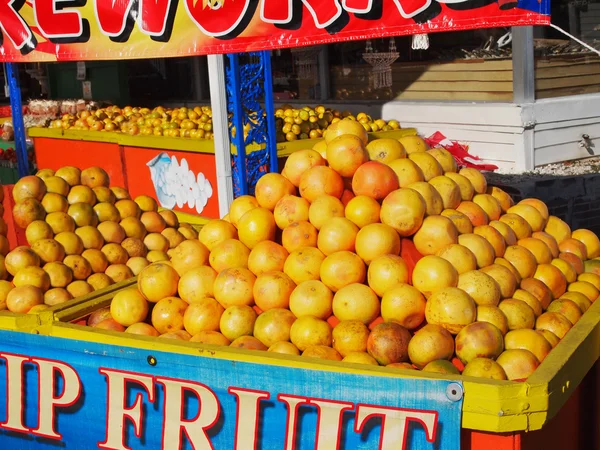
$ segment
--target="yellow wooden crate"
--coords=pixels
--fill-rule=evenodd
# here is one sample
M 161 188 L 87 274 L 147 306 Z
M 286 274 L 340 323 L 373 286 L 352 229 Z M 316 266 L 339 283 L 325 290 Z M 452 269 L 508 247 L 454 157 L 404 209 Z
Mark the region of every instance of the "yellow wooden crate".
M 0 329 L 14 331 L 23 331 L 28 332 L 38 327 L 44 323 L 48 323 L 49 318 L 52 318 L 55 312 L 65 309 L 75 308 L 82 304 L 86 304 L 97 298 L 109 295 L 113 295 L 118 291 L 128 287 L 136 283 L 136 278 L 132 278 L 112 285 L 83 296 L 79 297 L 37 313 L 27 314 L 19 314 L 6 311 L 0 311 Z
M 120 133 L 97 131 L 69 130 L 42 128 L 29 128 L 29 137 L 73 140 L 117 144 L 122 146 L 161 149 L 167 149 L 173 151 L 178 151 L 215 154 L 214 141 L 210 140 L 147 136 L 132 136 Z M 280 158 L 286 157 L 297 150 L 310 149 L 322 139 L 305 139 L 277 144 L 278 154 Z M 415 129 L 408 128 L 391 131 L 382 131 L 368 134 L 372 138 L 389 138 L 396 139 L 405 136 L 418 134 Z M 246 147 L 248 153 L 259 150 L 264 149 L 264 144 L 252 144 Z M 232 154 L 237 153 L 232 145 Z
M 526 382 L 500 381 L 458 376 L 441 376 L 436 374 L 413 371 L 391 371 L 385 368 L 328 361 L 312 360 L 300 357 L 237 349 L 179 341 L 173 341 L 95 329 L 70 323 L 100 308 L 108 306 L 117 291 L 113 290 L 83 301 L 71 302 L 41 313 L 38 319 L 38 325 L 26 331 L 62 338 L 142 349 L 153 350 L 268 365 L 281 365 L 289 367 L 376 376 L 405 377 L 415 377 L 433 379 L 457 379 L 463 382 L 465 392 L 462 421 L 463 428 L 497 433 L 540 430 L 560 409 L 571 395 L 600 355 L 600 301 L 595 303 L 543 362 Z

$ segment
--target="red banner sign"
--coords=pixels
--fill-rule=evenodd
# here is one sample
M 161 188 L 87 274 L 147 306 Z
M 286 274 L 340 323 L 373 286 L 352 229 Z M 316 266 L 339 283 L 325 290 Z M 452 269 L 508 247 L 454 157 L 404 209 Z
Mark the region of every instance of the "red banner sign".
M 549 0 L 87 0 L 32 0 L 26 1 L 0 0 L 0 61 L 41 61 L 168 57 L 239 52 L 302 46 L 371 38 L 503 26 L 542 25 L 549 23 Z

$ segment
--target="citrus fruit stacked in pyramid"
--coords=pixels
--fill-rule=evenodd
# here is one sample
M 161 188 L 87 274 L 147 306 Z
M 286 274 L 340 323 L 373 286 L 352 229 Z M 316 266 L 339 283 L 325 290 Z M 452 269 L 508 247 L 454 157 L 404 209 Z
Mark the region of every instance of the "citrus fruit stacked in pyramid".
M 168 210 L 158 212 L 156 201 L 148 196 L 140 196 L 133 200 L 125 189 L 118 187 L 109 188 L 109 178 L 105 170 L 95 167 L 82 170 L 72 167 L 63 167 L 56 172 L 46 169 L 33 176 L 24 177 L 15 184 L 12 193 L 15 204 L 12 212 L 15 225 L 25 230 L 27 244 L 11 250 L 6 237 L 6 222 L 2 221 L 0 240 L 0 310 L 5 309 L 18 313 L 35 312 L 86 294 L 132 277 L 152 262 L 169 259 L 168 253 L 186 239 L 198 237 L 192 226 L 178 223 L 177 215 Z
M 398 140 L 380 139 L 369 142 L 363 126 L 354 121 L 341 121 L 331 127 L 316 148 L 291 154 L 282 173 L 265 174 L 257 183 L 254 196 L 242 196 L 234 200 L 226 217 L 206 223 L 197 239 L 179 245 L 196 246 L 197 252 L 172 256 L 171 261 L 152 264 L 139 273 L 137 287 L 118 292 L 109 306 L 89 317 L 88 324 L 116 330 L 182 340 L 364 364 L 512 380 L 526 380 L 593 303 L 600 292 L 600 240 L 589 230 L 572 231 L 564 221 L 548 214 L 547 206 L 537 199 L 526 199 L 517 204 L 499 188 L 488 187 L 484 175 L 472 168 L 458 169 L 452 155 L 443 149 L 428 149 L 423 140 L 415 136 Z

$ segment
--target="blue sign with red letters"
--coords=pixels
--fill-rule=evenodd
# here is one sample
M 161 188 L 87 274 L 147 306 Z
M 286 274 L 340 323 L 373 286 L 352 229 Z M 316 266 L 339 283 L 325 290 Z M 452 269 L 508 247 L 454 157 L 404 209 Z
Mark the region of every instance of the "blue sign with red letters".
M 362 375 L 257 364 L 208 357 L 159 352 L 5 331 L 0 331 L 0 392 L 7 393 L 0 402 L 0 449 L 128 449 L 305 450 L 309 449 L 328 450 L 378 449 L 387 450 L 460 450 L 462 385 L 454 381 Z

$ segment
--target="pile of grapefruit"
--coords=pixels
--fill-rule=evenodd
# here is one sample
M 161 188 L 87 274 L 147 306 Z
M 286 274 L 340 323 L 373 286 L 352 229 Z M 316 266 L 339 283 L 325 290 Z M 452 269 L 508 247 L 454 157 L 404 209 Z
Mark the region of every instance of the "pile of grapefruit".
M 25 230 L 27 244 L 10 250 L 6 234 L 7 229 L 5 221 L 0 222 L 0 308 L 19 313 L 36 312 L 133 277 L 152 262 L 169 260 L 168 253 L 188 238 L 197 239 L 197 232 L 187 224 L 179 224 L 177 217 L 171 210 L 159 211 L 156 201 L 149 196 L 140 196 L 132 200 L 125 189 L 118 187 L 109 188 L 110 178 L 102 168 L 92 167 L 82 171 L 74 167 L 63 167 L 55 172 L 47 169 L 42 170 L 35 176 L 24 177 L 15 184 L 12 193 L 15 204 L 12 211 L 15 225 Z
M 526 380 L 600 295 L 600 240 L 589 230 L 572 231 L 565 222 L 549 214 L 545 203 L 530 198 L 515 204 L 506 192 L 487 185 L 485 177 L 475 169 L 459 169 L 451 154 L 441 149 L 429 149 L 420 137 L 368 140 L 364 127 L 356 121 L 342 120 L 332 125 L 316 148 L 292 153 L 281 174 L 265 174 L 256 185 L 255 196 L 241 196 L 233 201 L 228 215 L 205 225 L 197 238 L 178 244 L 170 260 L 152 263 L 139 272 L 137 287 L 119 292 L 108 307 L 88 317 L 88 325 L 152 336 L 355 363 L 501 379 Z

